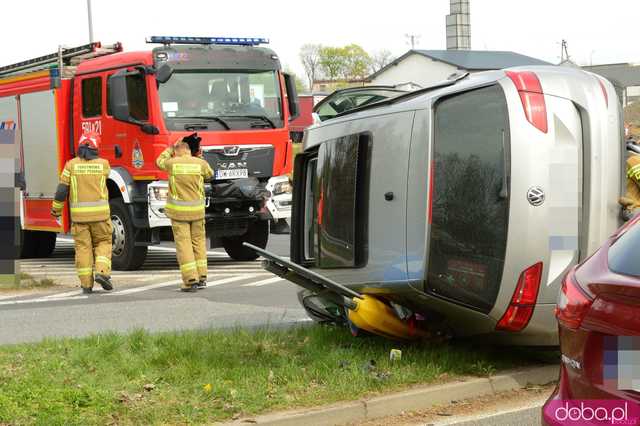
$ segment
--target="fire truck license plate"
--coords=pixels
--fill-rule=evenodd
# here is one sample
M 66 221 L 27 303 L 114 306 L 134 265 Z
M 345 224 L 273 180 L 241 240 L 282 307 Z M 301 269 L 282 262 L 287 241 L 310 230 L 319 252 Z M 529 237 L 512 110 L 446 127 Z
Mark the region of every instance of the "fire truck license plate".
M 215 179 L 231 179 L 248 178 L 248 169 L 241 169 L 221 170 L 219 169 L 215 171 Z

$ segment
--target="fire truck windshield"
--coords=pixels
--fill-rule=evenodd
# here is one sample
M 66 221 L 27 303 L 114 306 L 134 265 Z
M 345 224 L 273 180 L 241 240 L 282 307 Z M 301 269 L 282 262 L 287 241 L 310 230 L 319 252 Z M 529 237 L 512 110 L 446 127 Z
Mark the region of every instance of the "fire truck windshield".
M 208 70 L 202 71 L 191 70 L 187 71 L 176 71 L 166 83 L 160 84 L 159 91 L 162 113 L 168 130 L 182 130 L 197 126 L 202 130 L 235 130 L 283 127 L 282 101 L 278 76 L 275 71 L 216 71 Z

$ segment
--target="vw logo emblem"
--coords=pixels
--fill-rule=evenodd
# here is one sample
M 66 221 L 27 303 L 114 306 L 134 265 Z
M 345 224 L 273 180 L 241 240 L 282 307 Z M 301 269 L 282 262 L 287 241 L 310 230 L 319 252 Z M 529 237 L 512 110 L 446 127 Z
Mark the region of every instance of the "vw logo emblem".
M 527 199 L 531 205 L 536 207 L 542 205 L 545 200 L 545 194 L 543 190 L 539 186 L 535 186 L 530 188 L 527 192 Z
M 225 146 L 223 149 L 223 151 L 224 155 L 229 156 L 235 156 L 239 154 L 240 148 L 239 146 Z

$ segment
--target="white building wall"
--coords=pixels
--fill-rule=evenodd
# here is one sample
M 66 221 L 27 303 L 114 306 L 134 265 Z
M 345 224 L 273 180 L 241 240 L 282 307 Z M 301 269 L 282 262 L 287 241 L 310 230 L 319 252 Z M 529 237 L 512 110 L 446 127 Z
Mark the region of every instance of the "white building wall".
M 436 61 L 419 54 L 413 53 L 396 65 L 391 65 L 387 69 L 372 80 L 371 85 L 396 85 L 410 82 L 418 84 L 425 87 L 444 80 L 452 74 L 458 71 L 456 67 L 442 62 Z

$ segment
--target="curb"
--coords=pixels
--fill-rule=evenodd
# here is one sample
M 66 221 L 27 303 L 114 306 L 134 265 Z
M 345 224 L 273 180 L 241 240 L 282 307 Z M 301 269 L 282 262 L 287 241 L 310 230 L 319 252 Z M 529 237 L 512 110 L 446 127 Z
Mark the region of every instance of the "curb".
M 543 385 L 556 381 L 559 374 L 559 367 L 555 365 L 547 365 L 509 372 L 486 378 L 473 378 L 456 382 L 414 389 L 381 396 L 316 408 L 274 413 L 238 420 L 223 424 L 231 426 L 254 424 L 276 426 L 289 426 L 307 424 L 322 426 L 330 426 L 373 419 L 381 417 L 400 414 L 407 411 L 416 411 L 429 409 L 433 406 L 447 404 L 457 400 L 474 398 L 511 390 L 520 389 L 528 385 Z

